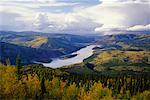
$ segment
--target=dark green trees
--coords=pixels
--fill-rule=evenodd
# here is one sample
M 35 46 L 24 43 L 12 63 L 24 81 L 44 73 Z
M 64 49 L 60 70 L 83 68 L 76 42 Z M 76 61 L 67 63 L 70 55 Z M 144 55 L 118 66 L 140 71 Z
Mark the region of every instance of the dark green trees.
M 41 93 L 41 97 L 43 97 L 46 92 L 45 81 L 44 77 L 43 76 L 40 81 Z
M 17 74 L 18 80 L 20 79 L 21 71 L 20 70 L 22 67 L 21 63 L 21 59 L 19 55 L 18 55 L 16 59 Z

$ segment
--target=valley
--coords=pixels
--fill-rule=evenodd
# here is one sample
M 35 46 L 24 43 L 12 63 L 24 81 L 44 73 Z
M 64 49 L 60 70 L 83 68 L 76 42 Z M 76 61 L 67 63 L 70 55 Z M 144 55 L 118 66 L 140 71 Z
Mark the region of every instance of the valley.
M 11 64 L 15 64 L 15 57 L 16 59 L 17 55 L 20 55 L 22 59 L 22 63 L 25 64 L 30 64 L 34 62 L 35 61 L 41 61 L 47 63 L 47 62 L 51 62 L 52 58 L 55 58 L 63 56 L 69 54 L 82 48 L 95 41 L 95 36 L 91 37 L 85 36 L 72 35 L 68 34 L 68 35 L 61 34 L 57 34 L 47 35 L 43 33 L 44 34 L 39 35 L 39 33 L 37 34 L 27 33 L 23 32 L 17 33 L 19 32 L 13 32 L 1 31 L 0 34 L 1 56 L 1 60 L 4 64 L 7 58 L 8 59 L 9 59 L 11 63 Z M 19 34 L 21 35 L 18 35 Z
M 107 100 L 124 99 L 130 99 L 147 98 L 144 100 L 148 100 L 150 92 L 149 93 L 150 87 L 150 50 L 149 46 L 150 40 L 150 34 L 144 34 L 141 35 L 137 34 L 123 34 L 100 36 L 84 36 L 56 34 L 50 35 L 39 35 L 33 34 L 29 35 L 20 35 L 13 33 L 13 34 L 1 32 L 0 36 L 1 40 L 0 47 L 1 45 L 0 60 L 1 62 L 0 67 L 0 71 L 2 75 L 0 84 L 3 88 L 1 90 L 0 94 L 2 98 L 6 98 L 5 94 L 9 94 L 9 98 L 16 98 L 17 95 L 20 98 L 34 98 L 41 99 L 39 98 L 62 99 L 81 99 L 85 100 L 87 97 L 91 99 L 92 98 L 107 98 Z M 13 88 L 12 87 L 16 90 L 13 91 L 9 91 Z M 13 82 L 9 82 L 11 78 Z M 7 87 L 8 92 L 4 87 Z M 25 94 L 23 94 L 25 89 Z

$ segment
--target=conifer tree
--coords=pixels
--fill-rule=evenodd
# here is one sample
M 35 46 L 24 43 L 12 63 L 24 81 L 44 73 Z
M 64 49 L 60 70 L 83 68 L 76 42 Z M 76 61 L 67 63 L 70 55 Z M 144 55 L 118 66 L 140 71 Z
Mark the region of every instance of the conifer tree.
M 17 70 L 17 74 L 18 80 L 20 77 L 20 73 L 21 75 L 20 69 L 22 68 L 21 63 L 21 59 L 19 55 L 18 55 L 16 59 L 16 64 Z
M 41 97 L 45 96 L 44 95 L 44 93 L 46 93 L 45 81 L 44 77 L 42 77 L 40 82 L 41 92 Z

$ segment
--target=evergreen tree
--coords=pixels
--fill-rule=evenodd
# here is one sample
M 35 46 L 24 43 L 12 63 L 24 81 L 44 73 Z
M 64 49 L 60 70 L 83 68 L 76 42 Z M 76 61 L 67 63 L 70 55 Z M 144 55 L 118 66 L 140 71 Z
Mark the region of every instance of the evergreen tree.
M 42 77 L 40 82 L 41 92 L 41 97 L 45 96 L 44 95 L 44 93 L 46 93 L 45 81 L 44 77 Z
M 20 73 L 21 75 L 20 69 L 22 68 L 21 63 L 21 59 L 19 55 L 18 55 L 16 59 L 17 74 L 18 80 L 20 79 Z

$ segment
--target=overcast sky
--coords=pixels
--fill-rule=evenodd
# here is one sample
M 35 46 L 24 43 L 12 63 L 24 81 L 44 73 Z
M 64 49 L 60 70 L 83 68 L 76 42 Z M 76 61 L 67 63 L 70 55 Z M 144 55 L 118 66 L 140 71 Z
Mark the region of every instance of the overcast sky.
M 0 0 L 0 30 L 19 31 L 38 31 L 52 33 L 72 33 L 77 34 L 96 33 L 103 34 L 112 34 L 121 33 L 129 31 L 135 32 L 138 31 L 150 31 L 150 0 Z

